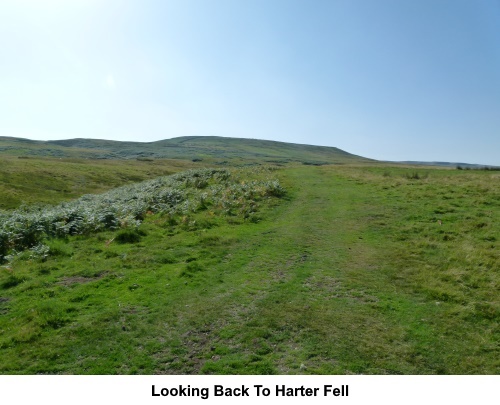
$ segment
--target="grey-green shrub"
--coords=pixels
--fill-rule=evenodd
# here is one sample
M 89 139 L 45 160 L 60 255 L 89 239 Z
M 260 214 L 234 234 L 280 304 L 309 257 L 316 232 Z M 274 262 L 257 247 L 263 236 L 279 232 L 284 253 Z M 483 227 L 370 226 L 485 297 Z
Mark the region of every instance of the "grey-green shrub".
M 256 180 L 247 180 L 255 174 L 261 175 L 265 169 L 206 169 L 192 170 L 114 189 L 99 195 L 85 195 L 76 200 L 62 203 L 56 206 L 23 206 L 13 211 L 0 211 L 0 261 L 4 260 L 13 251 L 19 252 L 23 250 L 37 247 L 45 238 L 58 238 L 70 235 L 88 234 L 105 230 L 113 230 L 121 228 L 137 228 L 147 213 L 163 213 L 172 216 L 189 214 L 209 207 L 214 210 L 219 210 L 220 214 L 234 215 L 236 211 L 246 218 L 249 214 L 248 207 L 252 207 L 253 213 L 256 201 L 264 197 L 278 197 L 284 195 L 284 190 L 276 179 Z

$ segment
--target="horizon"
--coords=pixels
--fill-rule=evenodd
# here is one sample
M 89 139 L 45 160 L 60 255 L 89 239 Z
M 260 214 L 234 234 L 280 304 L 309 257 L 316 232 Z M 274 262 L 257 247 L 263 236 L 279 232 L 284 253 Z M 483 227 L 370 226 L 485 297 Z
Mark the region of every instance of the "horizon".
M 383 161 L 464 162 L 500 167 L 500 34 L 496 28 L 500 22 L 500 1 L 486 0 L 472 4 L 461 1 L 403 3 L 386 0 L 374 4 L 365 1 L 304 3 L 278 0 L 270 2 L 234 3 L 222 0 L 208 3 L 197 0 L 103 2 L 78 0 L 68 3 L 56 0 L 8 0 L 0 4 L 0 34 L 11 41 L 2 45 L 0 80 L 1 136 L 38 140 L 95 139 L 131 142 L 152 142 L 186 136 L 212 136 L 262 140 L 338 148 L 353 154 Z
M 351 155 L 378 162 L 387 163 L 418 164 L 435 164 L 442 165 L 451 164 L 471 166 L 480 166 L 496 168 L 500 166 L 486 164 L 475 162 L 444 161 L 440 160 L 429 161 L 417 160 L 382 160 L 374 159 L 369 156 L 364 156 L 358 155 L 347 150 L 341 149 L 335 146 L 311 144 L 296 142 L 289 142 L 269 139 L 249 138 L 227 137 L 211 135 L 184 135 L 186 136 L 175 137 L 150 141 L 122 141 L 113 139 L 93 138 L 74 138 L 60 139 L 44 140 L 24 138 L 14 137 L 8 137 L 0 136 L 0 138 L 9 138 L 16 139 L 39 142 L 50 142 L 78 140 L 104 141 L 142 143 L 147 144 L 182 138 L 194 138 L 207 137 L 228 139 L 241 140 L 254 140 L 268 142 L 272 142 L 295 145 L 326 148 L 332 148 L 337 149 L 343 152 L 347 152 Z

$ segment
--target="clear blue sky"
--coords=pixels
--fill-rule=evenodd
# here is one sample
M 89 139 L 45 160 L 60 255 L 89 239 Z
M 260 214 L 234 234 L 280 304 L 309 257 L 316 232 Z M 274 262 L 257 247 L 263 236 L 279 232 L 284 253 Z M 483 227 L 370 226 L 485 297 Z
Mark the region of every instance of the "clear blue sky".
M 500 0 L 335 0 L 325 1 L 257 0 L 122 0 L 1 0 L 0 5 L 0 135 L 42 139 L 92 138 L 149 141 L 188 135 L 211 135 L 256 138 L 339 147 L 352 153 L 383 160 L 441 160 L 500 165 Z

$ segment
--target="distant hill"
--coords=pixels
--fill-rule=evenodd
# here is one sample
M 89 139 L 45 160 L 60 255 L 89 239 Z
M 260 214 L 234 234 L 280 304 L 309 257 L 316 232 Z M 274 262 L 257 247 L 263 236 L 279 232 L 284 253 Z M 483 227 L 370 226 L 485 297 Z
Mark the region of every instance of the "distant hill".
M 27 139 L 4 137 L 0 137 L 0 154 L 23 157 L 38 156 L 74 158 L 107 159 L 181 159 L 199 161 L 206 161 L 222 164 L 228 161 L 256 162 L 282 163 L 297 162 L 313 165 L 360 162 L 375 162 L 372 160 L 355 155 L 334 147 L 315 146 L 254 139 L 230 138 L 211 136 L 187 136 L 152 142 L 126 142 L 79 138 L 75 139 L 48 141 L 35 141 Z
M 416 165 L 435 166 L 450 167 L 455 168 L 459 167 L 465 169 L 477 169 L 490 168 L 495 169 L 500 167 L 487 165 L 475 164 L 455 162 L 434 162 L 412 161 L 403 161 L 401 162 L 396 162 L 401 164 L 410 165 Z

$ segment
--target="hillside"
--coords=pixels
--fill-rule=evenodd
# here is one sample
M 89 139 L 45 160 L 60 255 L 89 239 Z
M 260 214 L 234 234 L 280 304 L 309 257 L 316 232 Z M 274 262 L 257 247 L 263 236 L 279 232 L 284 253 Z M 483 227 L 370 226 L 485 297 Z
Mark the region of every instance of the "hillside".
M 317 166 L 293 165 L 276 170 L 260 167 L 195 171 L 128 187 L 46 210 L 24 210 L 2 217 L 5 261 L 0 270 L 0 373 L 7 374 L 499 374 L 500 332 L 498 228 L 500 192 L 498 174 L 486 171 L 430 169 L 416 173 L 414 168 L 382 166 Z M 39 244 L 29 248 L 32 239 Z
M 0 209 L 10 209 L 18 207 L 23 203 L 39 202 L 53 204 L 73 199 L 88 193 L 99 193 L 118 186 L 173 173 L 191 168 L 204 167 L 222 167 L 269 164 L 277 165 L 294 164 L 316 165 L 331 164 L 363 164 L 375 162 L 346 152 L 336 148 L 247 139 L 212 137 L 183 137 L 148 143 L 134 142 L 124 142 L 88 139 L 75 139 L 55 141 L 36 141 L 25 139 L 0 137 Z
M 10 209 L 18 207 L 24 203 L 28 204 L 35 203 L 53 204 L 74 199 L 82 195 L 90 193 L 101 193 L 112 188 L 185 170 L 200 165 L 189 161 L 166 159 L 160 159 L 151 161 L 145 160 L 62 158 L 32 156 L 28 158 L 21 158 L 5 154 L 0 156 L 0 209 Z
M 4 138 L 0 162 L 0 207 L 8 208 L 0 213 L 0 374 L 500 374 L 499 227 L 500 175 L 495 171 L 409 166 L 370 161 L 336 149 L 256 140 L 186 137 L 146 144 L 88 140 L 40 142 Z M 171 159 L 156 158 L 165 152 Z
M 105 159 L 136 159 L 141 158 L 199 160 L 207 160 L 214 163 L 225 164 L 229 161 L 233 163 L 269 162 L 276 163 L 288 163 L 293 162 L 309 164 L 329 164 L 355 162 L 366 162 L 371 161 L 333 147 L 325 147 L 252 139 L 228 138 L 209 136 L 188 136 L 152 142 L 125 142 L 89 139 L 75 139 L 52 141 L 35 141 L 17 138 L 0 137 L 0 155 L 70 158 Z

